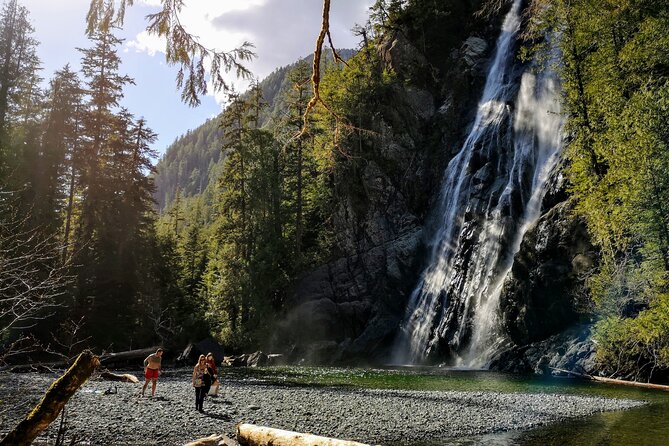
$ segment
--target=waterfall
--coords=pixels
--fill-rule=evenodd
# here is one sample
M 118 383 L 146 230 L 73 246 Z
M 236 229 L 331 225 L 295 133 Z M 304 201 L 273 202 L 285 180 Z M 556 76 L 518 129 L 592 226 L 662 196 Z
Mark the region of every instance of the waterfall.
M 559 85 L 549 70 L 535 74 L 518 62 L 516 56 L 516 38 L 520 25 L 520 0 L 515 0 L 504 21 L 472 128 L 460 150 L 446 167 L 435 220 L 437 229 L 431 242 L 430 260 L 410 298 L 397 342 L 395 362 L 419 363 L 431 356 L 451 358 L 453 365 L 477 368 L 487 367 L 491 358 L 507 341 L 502 328 L 499 301 L 505 277 L 510 271 L 526 230 L 538 220 L 547 181 L 559 158 L 563 120 L 560 109 Z

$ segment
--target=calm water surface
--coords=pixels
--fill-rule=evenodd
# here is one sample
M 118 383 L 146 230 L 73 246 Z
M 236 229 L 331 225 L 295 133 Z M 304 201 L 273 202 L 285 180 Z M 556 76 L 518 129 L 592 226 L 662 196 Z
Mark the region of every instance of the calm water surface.
M 357 388 L 377 388 L 381 389 L 481 391 L 570 394 L 634 399 L 648 401 L 647 405 L 627 411 L 605 413 L 574 419 L 524 432 L 507 432 L 474 437 L 450 439 L 446 438 L 437 444 L 462 446 L 477 445 L 507 446 L 512 445 L 565 445 L 604 446 L 669 445 L 669 392 L 595 383 L 565 378 L 543 378 L 535 376 L 522 376 L 483 371 L 470 371 L 436 368 L 395 368 L 381 369 L 286 367 L 252 369 L 226 369 L 226 373 L 245 379 L 283 385 L 343 386 Z

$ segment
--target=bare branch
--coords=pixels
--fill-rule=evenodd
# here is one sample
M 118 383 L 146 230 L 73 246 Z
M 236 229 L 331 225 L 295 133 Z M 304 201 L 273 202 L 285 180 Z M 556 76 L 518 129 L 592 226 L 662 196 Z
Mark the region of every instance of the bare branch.
M 209 81 L 215 91 L 227 91 L 231 87 L 224 79 L 222 73 L 232 72 L 240 79 L 249 79 L 253 76 L 244 63 L 253 59 L 256 55 L 253 51 L 253 45 L 245 41 L 241 46 L 230 51 L 220 51 L 204 46 L 197 36 L 187 31 L 181 22 L 179 14 L 184 6 L 183 0 L 162 0 L 162 10 L 147 16 L 148 23 L 147 30 L 150 34 L 165 38 L 166 44 L 165 48 L 166 60 L 169 65 L 175 65 L 179 67 L 176 77 L 177 88 L 181 89 L 182 100 L 190 106 L 200 105 L 200 96 L 208 92 L 207 85 Z M 91 0 L 87 20 L 87 32 L 90 36 L 97 31 L 109 31 L 110 28 L 123 26 L 127 6 L 133 6 L 134 0 Z

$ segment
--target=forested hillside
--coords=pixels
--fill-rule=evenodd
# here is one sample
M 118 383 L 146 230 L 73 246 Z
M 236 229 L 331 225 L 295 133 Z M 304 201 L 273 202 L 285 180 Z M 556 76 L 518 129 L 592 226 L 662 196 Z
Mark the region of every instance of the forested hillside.
M 124 347 L 135 346 L 157 336 L 155 330 L 166 305 L 166 295 L 162 294 L 161 256 L 155 234 L 155 214 L 153 210 L 153 180 L 145 175 L 153 169 L 155 134 L 144 119 L 138 119 L 122 105 L 124 87 L 134 81 L 119 71 L 118 39 L 111 32 L 96 32 L 91 34 L 88 48 L 81 49 L 81 72 L 75 72 L 67 65 L 53 74 L 47 87 L 43 88 L 39 58 L 28 11 L 15 0 L 4 2 L 0 15 L 0 51 L 3 55 L 0 84 L 0 238 L 0 288 L 2 295 L 0 314 L 0 359 L 5 360 L 13 354 L 46 348 L 67 356 L 87 345 Z
M 210 183 L 216 183 L 222 169 L 220 163 L 222 142 L 225 132 L 221 125 L 222 115 L 206 122 L 196 129 L 190 130 L 167 148 L 165 154 L 156 165 L 157 174 L 155 180 L 157 189 L 155 196 L 159 211 L 164 211 L 174 200 L 178 191 L 182 197 L 190 197 L 203 192 Z M 263 99 L 266 104 L 262 111 L 261 127 L 275 120 L 279 120 L 282 112 L 286 108 L 284 93 L 290 89 L 286 75 L 299 63 L 311 65 L 313 58 L 311 55 L 297 62 L 277 69 L 260 82 Z M 345 49 L 337 51 L 344 60 L 350 59 L 356 51 Z M 326 58 L 331 61 L 331 56 Z
M 387 363 L 404 323 L 405 311 L 430 254 L 432 235 L 460 214 L 453 231 L 465 233 L 467 241 L 457 256 L 459 269 L 468 274 L 480 237 L 496 240 L 509 274 L 491 285 L 502 297 L 497 313 L 504 329 L 493 367 L 544 372 L 567 356 L 569 366 L 589 365 L 589 372 L 642 380 L 666 379 L 669 368 L 669 121 L 669 3 L 658 0 L 537 0 L 517 4 L 518 39 L 508 43 L 507 70 L 496 85 L 510 86 L 509 97 L 495 103 L 503 112 L 492 136 L 472 145 L 460 188 L 473 191 L 458 209 L 436 215 L 448 198 L 440 195 L 446 169 L 458 156 L 475 122 L 508 1 L 447 1 L 436 2 L 377 0 L 371 8 L 368 22 L 357 29 L 361 49 L 321 65 L 318 100 L 312 101 L 312 68 L 308 58 L 280 69 L 242 94 L 229 90 L 226 111 L 176 140 L 153 171 L 155 135 L 147 122 L 123 107 L 123 90 L 132 80 L 119 71 L 120 54 L 113 27 L 91 32 L 89 45 L 81 51 L 82 69 L 75 73 L 68 65 L 53 74 L 41 72 L 28 12 L 15 0 L 7 0 L 0 13 L 0 361 L 10 361 L 13 355 L 49 351 L 68 357 L 85 346 L 117 350 L 161 344 L 175 349 L 212 335 L 230 351 L 264 348 L 285 353 L 291 361 Z M 521 226 L 522 192 L 510 194 L 487 218 L 496 222 L 487 238 L 474 217 L 493 196 L 487 190 L 506 190 L 494 169 L 515 157 L 509 133 L 525 131 L 514 126 L 521 73 L 536 78 L 543 69 L 557 77 L 566 127 L 552 136 L 565 144 L 557 169 L 543 173 L 550 188 L 535 205 L 539 217 L 520 240 L 504 239 L 503 228 Z M 430 344 L 434 364 L 454 359 L 459 350 L 443 336 Z M 431 311 L 448 315 L 459 295 L 437 292 Z M 518 174 L 510 179 L 524 186 L 535 179 Z M 444 327 L 445 336 L 469 328 Z M 457 342 L 471 342 L 465 333 Z

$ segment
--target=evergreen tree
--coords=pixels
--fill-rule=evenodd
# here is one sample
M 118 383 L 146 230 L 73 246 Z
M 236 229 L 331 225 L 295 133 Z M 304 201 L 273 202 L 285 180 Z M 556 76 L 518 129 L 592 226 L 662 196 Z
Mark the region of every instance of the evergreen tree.
M 666 205 L 669 194 L 669 131 L 667 125 L 669 117 L 669 55 L 665 48 L 669 41 L 665 32 L 669 24 L 669 4 L 656 0 L 640 0 L 629 2 L 604 1 L 596 3 L 588 0 L 535 2 L 534 7 L 539 13 L 533 23 L 536 36 L 551 30 L 561 32 L 562 80 L 568 112 L 567 130 L 571 136 L 567 149 L 569 188 L 576 201 L 576 210 L 585 218 L 594 241 L 601 249 L 600 269 L 587 281 L 600 318 L 596 330 L 599 364 L 605 372 L 635 379 L 650 379 L 660 370 L 669 370 L 669 293 L 669 210 Z
M 83 50 L 82 70 L 87 82 L 89 98 L 82 123 L 81 168 L 80 172 L 81 200 L 76 237 L 76 263 L 80 265 L 75 304 L 79 313 L 86 318 L 89 331 L 99 345 L 117 342 L 127 346 L 134 341 L 133 336 L 151 336 L 150 316 L 159 317 L 162 305 L 155 289 L 156 274 L 152 271 L 153 258 L 156 254 L 153 206 L 153 181 L 147 176 L 152 170 L 151 159 L 155 153 L 149 148 L 156 138 L 143 119 L 137 120 L 126 110 L 117 108 L 125 86 L 133 80 L 117 73 L 120 61 L 115 48 L 121 41 L 106 32 L 92 37 L 93 48 Z
M 39 64 L 36 54 L 37 41 L 32 37 L 34 30 L 28 18 L 28 10 L 19 4 L 17 0 L 8 0 L 4 4 L 0 13 L 0 143 L 6 147 L 8 143 L 8 119 L 12 105 L 12 98 L 19 94 L 20 87 L 26 83 L 36 86 L 36 74 L 38 70 Z M 21 93 L 22 97 L 31 94 L 24 89 Z
M 39 197 L 34 208 L 38 220 L 50 225 L 49 232 L 55 232 L 64 223 L 63 245 L 66 248 L 70 241 L 75 189 L 81 162 L 79 151 L 81 144 L 80 127 L 83 93 L 78 76 L 67 64 L 62 70 L 56 72 L 47 95 L 44 128 L 40 161 L 35 167 L 36 174 L 35 195 Z M 65 250 L 64 257 L 68 256 Z

